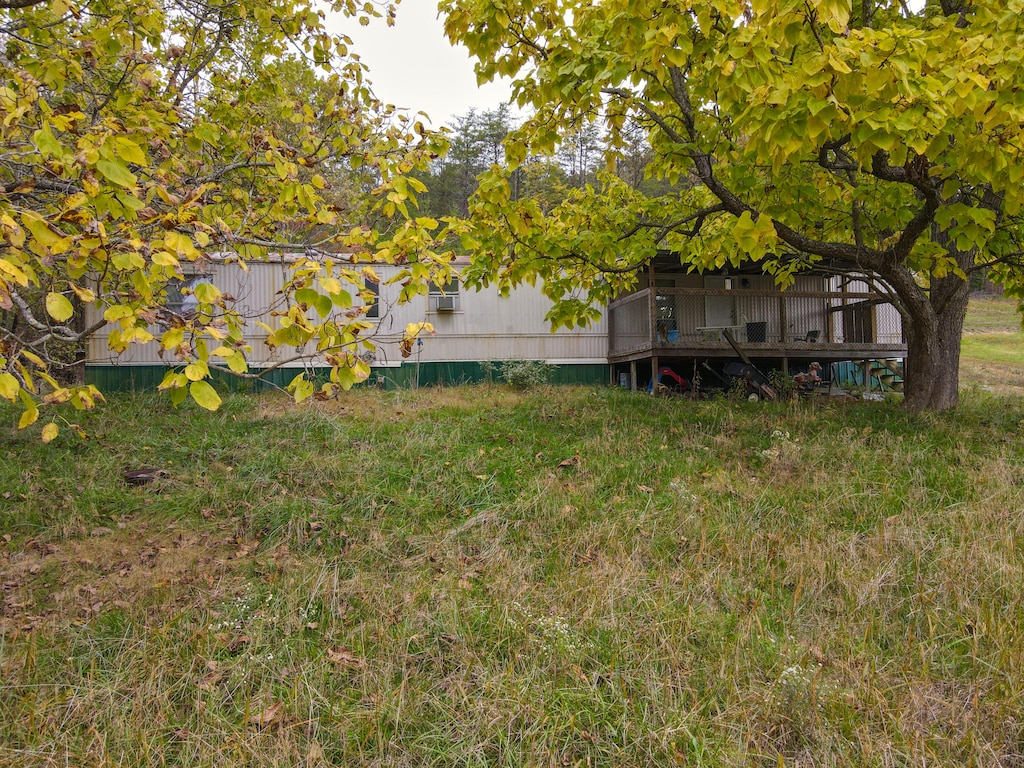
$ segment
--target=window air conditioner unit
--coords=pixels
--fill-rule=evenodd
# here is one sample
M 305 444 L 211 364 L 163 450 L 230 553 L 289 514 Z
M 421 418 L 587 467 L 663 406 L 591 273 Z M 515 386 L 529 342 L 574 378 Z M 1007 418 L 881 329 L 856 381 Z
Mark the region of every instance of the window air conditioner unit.
M 445 296 L 438 296 L 436 300 L 436 311 L 455 311 L 457 308 L 457 295 L 447 295 Z

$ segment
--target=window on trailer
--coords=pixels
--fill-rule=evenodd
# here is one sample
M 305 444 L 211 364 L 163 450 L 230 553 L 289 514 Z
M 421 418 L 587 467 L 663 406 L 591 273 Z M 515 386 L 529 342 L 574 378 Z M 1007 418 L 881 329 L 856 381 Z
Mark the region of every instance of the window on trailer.
M 380 293 L 380 288 L 379 283 L 369 280 L 365 280 L 365 291 L 363 297 L 368 308 L 365 317 L 371 319 L 379 319 L 380 315 L 379 301 Z
M 428 288 L 428 292 L 430 303 L 430 308 L 436 310 L 447 310 L 449 311 L 457 309 L 459 305 L 459 281 L 457 277 L 453 277 L 447 284 L 439 285 L 434 282 L 430 282 Z
M 164 306 L 165 310 L 184 319 L 189 319 L 195 316 L 199 302 L 194 295 L 195 288 L 202 283 L 212 284 L 212 274 L 197 274 L 187 276 L 182 280 L 174 279 L 167 283 L 166 288 L 167 297 Z

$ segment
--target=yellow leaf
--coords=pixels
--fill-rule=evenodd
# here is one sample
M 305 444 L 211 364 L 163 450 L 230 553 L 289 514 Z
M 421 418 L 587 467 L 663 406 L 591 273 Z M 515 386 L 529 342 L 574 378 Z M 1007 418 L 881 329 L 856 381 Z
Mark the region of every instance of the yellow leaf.
M 107 308 L 104 313 L 104 319 L 108 322 L 112 323 L 130 317 L 134 317 L 135 312 L 133 308 L 123 305 L 114 305 Z
M 163 391 L 167 389 L 174 389 L 183 388 L 187 383 L 187 379 L 183 374 L 170 370 L 165 375 L 162 381 L 158 386 L 158 391 Z
M 197 382 L 205 378 L 208 374 L 209 370 L 205 363 L 200 361 L 189 364 L 185 367 L 184 372 L 185 375 L 190 381 Z
M 22 220 L 25 225 L 39 244 L 47 248 L 52 248 L 63 243 L 66 239 L 59 233 L 54 231 L 50 226 L 50 224 L 37 214 L 33 212 L 26 211 L 22 213 Z M 62 251 L 67 249 L 63 247 Z
M 218 409 L 222 401 L 214 389 L 206 380 L 202 381 L 194 381 L 189 388 L 190 395 L 197 404 L 210 411 L 214 411 Z
M 244 355 L 240 352 L 236 352 L 225 358 L 230 370 L 236 373 L 241 374 L 248 372 L 248 367 Z
M 27 286 L 29 282 L 28 278 L 24 271 L 15 266 L 8 260 L 0 258 L 0 272 L 5 273 L 11 277 L 14 281 L 23 286 Z M 20 247 L 16 245 L 14 247 Z
M 45 443 L 49 443 L 58 436 L 59 430 L 58 425 L 52 422 L 43 427 L 42 434 L 42 441 Z
M 18 429 L 23 429 L 35 423 L 39 416 L 39 411 L 36 407 L 32 407 L 23 412 L 18 425 Z
M 168 350 L 176 349 L 183 342 L 184 336 L 184 332 L 182 328 L 173 328 L 165 332 L 161 338 L 161 345 L 163 349 Z
M 153 253 L 152 258 L 153 263 L 156 265 L 175 268 L 179 267 L 179 261 L 176 256 L 165 250 L 159 250 Z
M 72 289 L 78 297 L 83 303 L 93 303 L 96 299 L 96 294 L 91 289 L 80 287 L 72 283 L 70 285 Z
M 405 330 L 405 338 L 416 338 L 421 333 L 427 333 L 433 335 L 435 332 L 434 326 L 430 323 L 423 322 L 419 323 L 408 323 Z
M 71 318 L 74 312 L 71 302 L 63 295 L 55 292 L 51 292 L 47 294 L 45 302 L 47 311 L 50 316 L 59 322 L 63 322 Z
M 0 373 L 0 396 L 4 397 L 12 402 L 16 400 L 20 389 L 20 385 L 17 379 L 11 373 Z
M 47 365 L 45 361 L 37 355 L 29 351 L 23 349 L 20 353 L 22 357 L 43 370 L 47 370 Z

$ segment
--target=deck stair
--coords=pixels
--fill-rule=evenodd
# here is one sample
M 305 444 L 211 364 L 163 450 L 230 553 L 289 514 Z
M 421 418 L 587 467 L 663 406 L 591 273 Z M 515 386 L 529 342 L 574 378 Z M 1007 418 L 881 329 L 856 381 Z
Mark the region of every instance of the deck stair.
M 872 387 L 877 380 L 880 391 L 902 392 L 904 384 L 902 362 L 898 360 L 875 359 L 868 362 L 867 367 L 871 380 Z

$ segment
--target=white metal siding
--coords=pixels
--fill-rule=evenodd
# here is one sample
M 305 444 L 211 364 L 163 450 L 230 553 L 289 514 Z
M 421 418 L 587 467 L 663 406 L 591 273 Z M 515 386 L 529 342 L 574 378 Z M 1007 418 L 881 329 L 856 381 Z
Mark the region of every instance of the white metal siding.
M 376 329 L 368 335 L 378 344 L 376 364 L 393 365 L 402 362 L 399 345 L 407 323 L 430 322 L 437 330 L 434 336 L 425 335 L 423 345 L 415 350 L 422 361 L 464 361 L 522 359 L 569 362 L 605 362 L 607 358 L 607 329 L 605 316 L 589 328 L 552 333 L 545 317 L 552 304 L 538 287 L 522 286 L 505 299 L 493 287 L 475 291 L 459 287 L 459 309 L 454 312 L 433 311 L 426 294 L 404 305 L 396 305 L 401 286 L 385 284 L 398 268 L 376 267 L 382 281 L 379 300 L 381 318 L 371 321 Z M 234 265 L 214 264 L 207 270 L 216 286 L 236 299 L 236 307 L 246 319 L 245 334 L 253 349 L 249 362 L 259 366 L 295 355 L 294 348 L 269 349 L 266 345 L 267 332 L 256 324 L 260 321 L 276 329 L 280 323 L 269 314 L 272 307 L 281 305 L 278 290 L 289 274 L 287 263 L 251 263 L 247 272 Z M 149 365 L 175 362 L 159 357 L 159 344 L 135 345 L 119 356 L 109 350 L 107 329 L 103 329 L 89 341 L 88 363 Z M 86 314 L 89 322 L 99 319 L 101 313 L 90 305 Z

